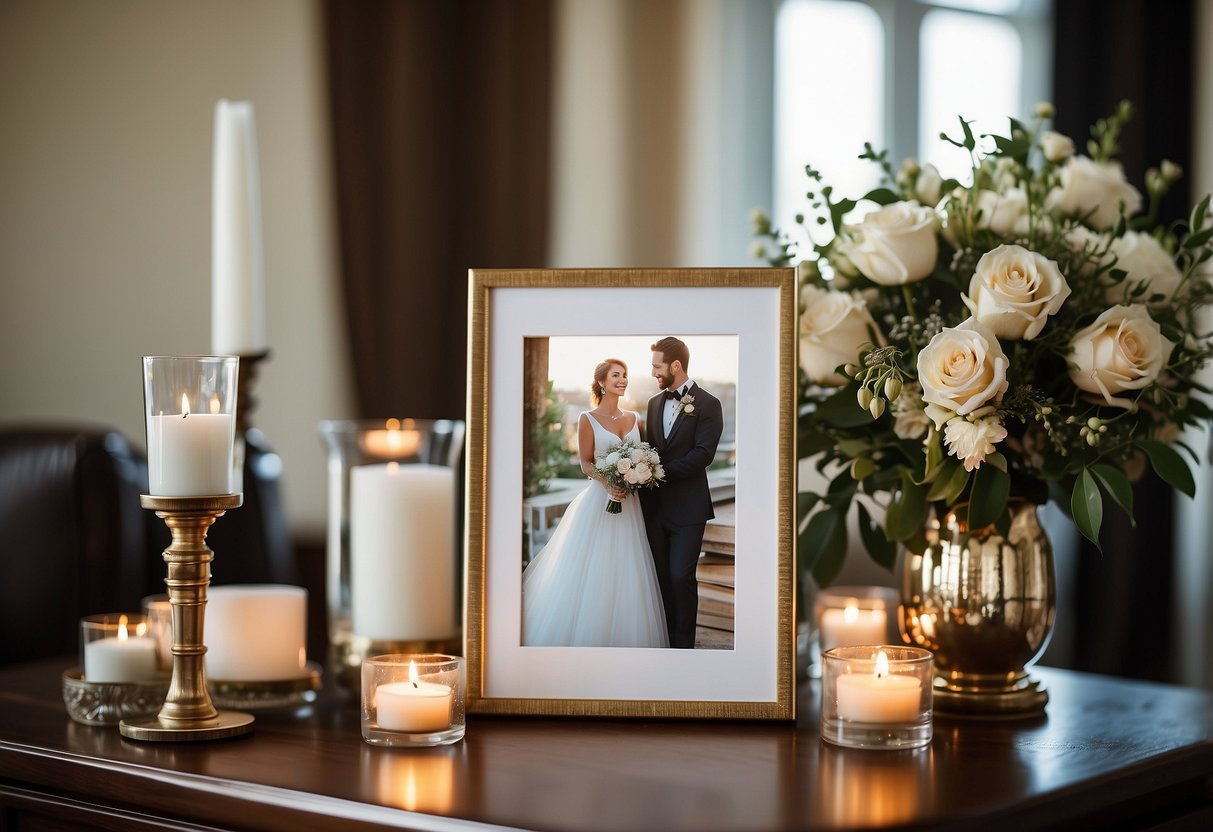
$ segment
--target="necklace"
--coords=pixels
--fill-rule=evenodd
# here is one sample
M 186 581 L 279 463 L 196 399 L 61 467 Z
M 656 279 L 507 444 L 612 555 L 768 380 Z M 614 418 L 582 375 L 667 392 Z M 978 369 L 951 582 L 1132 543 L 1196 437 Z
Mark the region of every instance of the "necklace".
M 620 413 L 616 415 L 613 415 L 607 414 L 609 419 L 610 418 L 612 421 L 616 421 L 624 414 Z

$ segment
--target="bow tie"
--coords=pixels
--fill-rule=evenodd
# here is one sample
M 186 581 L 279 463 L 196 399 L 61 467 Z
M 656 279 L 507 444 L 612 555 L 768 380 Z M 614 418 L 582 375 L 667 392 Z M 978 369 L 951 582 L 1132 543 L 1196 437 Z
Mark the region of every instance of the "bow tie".
M 680 399 L 686 394 L 681 391 L 677 390 L 667 390 L 664 395 L 666 399 L 673 399 L 675 400 Z

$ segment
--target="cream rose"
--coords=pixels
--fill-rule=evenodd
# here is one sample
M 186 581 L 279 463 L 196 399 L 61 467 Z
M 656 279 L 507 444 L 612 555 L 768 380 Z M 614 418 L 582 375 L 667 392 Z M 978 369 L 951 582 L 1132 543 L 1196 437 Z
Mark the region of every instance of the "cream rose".
M 1017 245 L 1001 245 L 982 256 L 970 281 L 968 294 L 961 297 L 973 315 L 999 338 L 1015 340 L 1032 340 L 1041 332 L 1049 316 L 1057 312 L 1070 294 L 1071 290 L 1055 262 Z
M 929 344 L 919 353 L 917 364 L 918 379 L 922 387 L 922 401 L 939 409 L 963 416 L 992 401 L 1000 400 L 1008 385 L 1006 378 L 1008 361 L 996 337 L 987 327 L 975 318 L 971 317 L 955 328 L 945 328 L 933 337 Z M 927 411 L 938 424 L 938 411 L 928 407 Z
M 866 302 L 857 294 L 825 289 L 809 284 L 802 289 L 801 296 L 804 309 L 800 317 L 800 355 L 801 367 L 811 382 L 839 387 L 846 383 L 846 378 L 835 371 L 838 366 L 849 362 L 857 363 L 860 349 L 873 341 L 870 329 L 875 330 L 875 324 L 867 308 Z
M 1005 237 L 1016 235 L 1026 236 L 1029 229 L 1029 207 L 1026 193 L 1020 188 L 1011 188 L 1002 193 L 989 190 L 980 191 L 977 198 L 976 208 L 980 213 L 977 223 L 978 227 L 989 228 L 999 235 Z
M 905 385 L 897 398 L 893 400 L 891 407 L 894 417 L 894 432 L 900 439 L 917 439 L 925 436 L 932 421 L 924 410 L 921 395 L 921 388 L 915 381 Z
M 929 163 L 922 167 L 915 178 L 914 193 L 919 202 L 925 205 L 933 206 L 938 204 L 943 195 L 942 188 L 944 180 L 935 165 Z
M 1152 295 L 1159 294 L 1166 296 L 1158 302 L 1166 302 L 1179 286 L 1182 275 L 1173 258 L 1152 235 L 1136 231 L 1128 231 L 1122 237 L 1114 239 L 1111 244 L 1111 253 L 1118 257 L 1115 267 L 1127 271 L 1127 278 L 1120 283 L 1109 287 L 1106 297 L 1109 303 L 1125 303 L 1128 292 L 1144 281 L 1148 287 L 1141 299 L 1148 302 Z
M 1047 201 L 1049 207 L 1067 214 L 1084 217 L 1092 227 L 1103 230 L 1112 227 L 1119 216 L 1119 202 L 1124 201 L 1124 214 L 1129 217 L 1139 211 L 1142 205 L 1142 198 L 1138 190 L 1126 181 L 1121 165 L 1116 162 L 1096 162 L 1086 156 L 1072 156 L 1060 170 L 1060 187 L 1052 192 Z
M 1137 406 L 1131 399 L 1117 397 L 1113 394 L 1145 388 L 1157 379 L 1174 345 L 1162 335 L 1158 324 L 1152 319 L 1143 305 L 1113 306 L 1105 311 L 1090 325 L 1074 334 L 1070 344 L 1072 365 L 1069 374 L 1073 383 L 1084 391 L 1102 396 L 1107 405 L 1133 410 Z
M 936 237 L 936 216 L 932 210 L 914 201 L 902 201 L 885 206 L 867 215 L 859 225 L 848 227 L 853 239 L 844 252 L 860 273 L 876 283 L 887 286 L 896 286 L 918 281 L 933 273 L 938 253 L 938 241 Z
M 1048 129 L 1040 134 L 1040 145 L 1044 156 L 1049 162 L 1056 163 L 1064 160 L 1074 154 L 1075 146 L 1073 141 L 1069 136 Z

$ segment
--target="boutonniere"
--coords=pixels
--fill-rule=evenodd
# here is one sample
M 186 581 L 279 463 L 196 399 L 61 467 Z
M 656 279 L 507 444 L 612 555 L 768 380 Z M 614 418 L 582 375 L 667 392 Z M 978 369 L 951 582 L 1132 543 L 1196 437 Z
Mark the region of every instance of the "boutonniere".
M 694 412 L 694 397 L 689 394 L 685 394 L 678 402 L 678 413 L 675 414 L 683 413 L 690 414 Z

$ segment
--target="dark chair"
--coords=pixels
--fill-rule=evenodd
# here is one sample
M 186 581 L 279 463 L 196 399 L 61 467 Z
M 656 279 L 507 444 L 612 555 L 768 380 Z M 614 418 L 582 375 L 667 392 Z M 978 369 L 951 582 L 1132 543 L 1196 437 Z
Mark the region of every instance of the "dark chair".
M 139 494 L 147 488 L 146 463 L 121 434 L 102 427 L 70 425 L 58 426 L 0 426 L 0 665 L 78 652 L 78 619 L 89 614 L 139 610 L 142 596 L 163 591 L 163 561 L 149 552 L 145 512 L 139 505 Z

